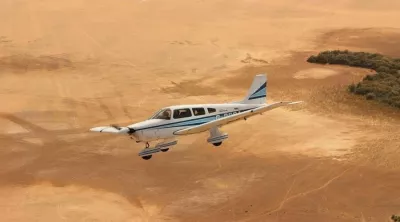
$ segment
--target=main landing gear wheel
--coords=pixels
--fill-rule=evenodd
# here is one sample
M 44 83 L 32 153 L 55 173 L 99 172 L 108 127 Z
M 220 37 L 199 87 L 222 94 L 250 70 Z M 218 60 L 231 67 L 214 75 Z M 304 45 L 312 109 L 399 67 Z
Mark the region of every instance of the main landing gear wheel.
M 148 160 L 152 158 L 152 155 L 147 155 L 149 156 L 142 156 L 142 157 L 144 160 Z
M 219 146 L 223 143 L 221 142 L 216 142 L 218 143 L 213 143 L 214 146 Z
M 162 152 L 166 152 L 170 149 L 168 148 L 164 149 L 161 149 Z
M 146 143 L 146 148 L 149 148 L 150 146 L 150 145 L 147 141 Z

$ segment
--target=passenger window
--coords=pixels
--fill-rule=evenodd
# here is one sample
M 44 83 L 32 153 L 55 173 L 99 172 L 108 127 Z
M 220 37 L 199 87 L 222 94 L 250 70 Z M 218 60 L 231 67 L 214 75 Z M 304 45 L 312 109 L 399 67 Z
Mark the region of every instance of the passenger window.
M 193 108 L 192 111 L 193 109 L 194 116 L 204 115 L 205 113 L 205 109 L 203 108 Z
M 212 113 L 216 112 L 216 109 L 212 108 L 208 108 L 207 107 L 208 113 Z
M 191 112 L 189 108 L 186 108 L 182 109 L 175 109 L 173 114 L 173 118 L 175 119 L 182 118 L 190 117 L 192 116 Z

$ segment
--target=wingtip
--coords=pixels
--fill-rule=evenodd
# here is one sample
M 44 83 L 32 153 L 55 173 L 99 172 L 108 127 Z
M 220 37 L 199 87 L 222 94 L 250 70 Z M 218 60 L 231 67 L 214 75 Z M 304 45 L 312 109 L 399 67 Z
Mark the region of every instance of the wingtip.
M 267 78 L 267 74 L 265 73 L 259 73 L 261 74 L 257 74 L 256 77 L 258 77 L 262 76 L 266 78 Z
M 289 105 L 292 105 L 302 103 L 305 101 L 296 101 L 294 102 L 290 102 Z

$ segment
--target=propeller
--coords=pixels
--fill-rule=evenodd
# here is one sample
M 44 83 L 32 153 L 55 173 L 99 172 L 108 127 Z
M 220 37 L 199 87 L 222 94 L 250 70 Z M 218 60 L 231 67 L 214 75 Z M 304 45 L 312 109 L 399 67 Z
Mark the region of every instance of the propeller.
M 126 133 L 130 135 L 134 134 L 137 130 L 134 129 L 129 127 L 121 126 L 120 126 L 116 124 L 110 124 L 109 127 L 113 128 L 119 131 L 118 133 Z M 100 107 L 107 116 L 107 120 L 114 119 L 114 117 L 110 109 L 106 104 L 102 102 L 102 98 L 98 98 L 97 100 L 98 102 Z M 117 95 L 120 100 L 121 103 L 121 107 L 126 115 L 129 119 L 133 119 L 132 118 L 129 113 L 127 108 L 130 107 L 123 104 L 122 95 L 120 92 L 116 92 Z M 108 130 L 104 128 L 107 128 L 115 133 L 115 131 L 107 127 L 100 127 L 96 128 L 96 127 L 91 131 L 95 131 L 102 132 L 103 130 L 107 131 Z
M 128 129 L 127 133 L 131 135 L 132 134 L 136 132 L 136 130 L 132 128 L 128 127 L 122 127 L 116 124 L 111 124 L 110 127 L 112 127 L 118 130 Z
M 116 124 L 111 124 L 110 127 L 112 127 L 118 130 L 121 130 L 123 128 L 118 125 Z

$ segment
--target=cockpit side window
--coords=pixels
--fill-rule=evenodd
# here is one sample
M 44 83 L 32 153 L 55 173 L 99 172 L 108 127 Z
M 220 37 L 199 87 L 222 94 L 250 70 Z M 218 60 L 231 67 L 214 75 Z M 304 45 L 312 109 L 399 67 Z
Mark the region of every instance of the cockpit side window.
M 189 108 L 183 108 L 181 109 L 175 109 L 173 114 L 173 118 L 176 119 L 190 117 L 192 116 L 192 114 Z
M 192 108 L 193 112 L 195 116 L 204 115 L 205 113 L 205 109 L 203 108 Z
M 216 112 L 216 109 L 214 108 L 207 108 L 208 112 L 208 113 L 212 113 Z
M 153 116 L 151 119 L 159 119 L 170 120 L 171 118 L 171 110 L 169 109 L 165 109 L 163 110 L 162 110 Z

